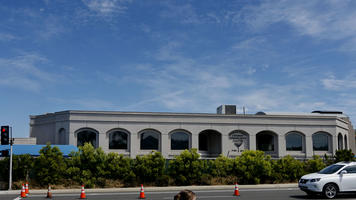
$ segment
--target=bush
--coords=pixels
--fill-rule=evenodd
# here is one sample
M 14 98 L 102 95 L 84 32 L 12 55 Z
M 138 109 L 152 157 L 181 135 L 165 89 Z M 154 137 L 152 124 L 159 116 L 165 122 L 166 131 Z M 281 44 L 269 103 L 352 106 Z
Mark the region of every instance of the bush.
M 179 156 L 175 156 L 175 159 L 171 160 L 169 163 L 169 167 L 168 171 L 170 176 L 175 182 L 175 184 L 180 185 L 191 185 L 200 182 L 203 174 L 204 166 L 204 161 L 200 160 L 199 159 L 200 155 L 197 153 L 197 149 L 191 149 L 190 151 L 188 150 L 184 150 Z
M 220 155 L 219 157 L 211 162 L 211 175 L 215 177 L 226 177 L 230 175 L 231 175 L 234 162 L 233 163 L 233 159 L 227 158 L 226 156 Z
M 157 178 L 162 176 L 164 172 L 165 163 L 165 159 L 163 157 L 160 152 L 153 152 L 149 154 L 142 156 L 136 156 L 136 160 L 133 163 L 133 170 L 135 174 L 138 181 L 142 183 L 153 183 L 155 182 Z
M 81 184 L 85 184 L 89 188 L 95 185 L 105 186 L 105 179 L 109 173 L 106 169 L 107 155 L 101 148 L 94 149 L 92 145 L 87 142 L 84 146 L 80 147 L 78 152 L 72 152 L 71 157 L 67 161 L 68 166 L 67 173 L 67 178 L 73 179 L 75 181 Z
M 128 185 L 132 185 L 133 182 L 134 184 L 135 175 L 131 169 L 131 159 L 123 156 L 122 154 L 113 153 L 109 153 L 107 156 L 107 169 L 108 173 L 106 178 L 109 179 L 118 179 L 122 181 L 127 183 Z
M 326 165 L 323 161 L 323 159 L 322 159 L 318 156 L 313 156 L 313 159 L 307 160 L 305 163 L 305 173 L 312 173 L 317 172 L 326 167 Z
M 48 144 L 40 150 L 40 155 L 39 157 L 35 159 L 34 168 L 37 182 L 42 186 L 50 184 L 58 184 L 59 182 L 63 177 L 64 173 L 66 169 L 66 164 L 63 157 L 62 153 L 59 149 L 58 147 L 52 147 Z
M 351 152 L 353 151 L 351 149 L 347 150 L 346 149 L 342 150 L 337 150 L 335 154 L 335 160 L 336 162 L 347 161 L 354 161 L 355 159 L 355 154 Z
M 236 157 L 234 161 L 233 169 L 232 170 L 240 183 L 254 184 L 258 184 L 270 178 L 272 171 L 272 167 L 271 163 L 270 156 L 265 156 L 265 155 L 263 151 L 257 151 L 247 150 L 242 153 L 240 157 Z
M 292 182 L 296 181 L 302 176 L 305 174 L 304 169 L 304 162 L 297 160 L 289 155 L 281 159 L 272 161 L 273 170 L 272 177 L 273 178 L 275 182 Z

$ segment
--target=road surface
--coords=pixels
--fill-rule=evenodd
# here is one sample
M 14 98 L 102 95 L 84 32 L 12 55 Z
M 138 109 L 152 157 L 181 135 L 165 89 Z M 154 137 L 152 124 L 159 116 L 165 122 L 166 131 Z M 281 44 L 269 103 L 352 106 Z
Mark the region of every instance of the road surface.
M 232 196 L 234 190 L 204 190 L 194 191 L 197 195 L 197 199 L 208 200 L 227 200 L 231 199 L 248 200 L 286 200 L 293 199 L 291 200 L 306 199 L 323 199 L 320 197 L 313 197 L 313 198 L 306 196 L 304 192 L 301 191 L 297 188 L 282 188 L 278 189 L 240 189 L 241 196 L 237 197 Z M 117 192 L 113 193 L 108 192 L 102 193 L 88 193 L 87 191 L 86 195 L 87 199 L 114 200 L 114 199 L 131 200 L 138 199 L 139 192 Z M 161 192 L 145 192 L 146 199 L 151 200 L 166 200 L 173 199 L 173 196 L 179 191 L 165 191 Z M 71 193 L 53 194 L 53 199 L 66 200 L 79 199 L 80 195 L 80 190 L 78 190 L 78 193 Z M 38 194 L 34 194 L 25 199 L 34 200 L 41 200 L 45 199 L 45 195 Z M 339 200 L 347 200 L 356 199 L 356 194 L 349 194 L 347 195 L 343 195 L 337 198 Z M 20 199 L 17 195 L 0 195 L 0 200 L 7 200 Z

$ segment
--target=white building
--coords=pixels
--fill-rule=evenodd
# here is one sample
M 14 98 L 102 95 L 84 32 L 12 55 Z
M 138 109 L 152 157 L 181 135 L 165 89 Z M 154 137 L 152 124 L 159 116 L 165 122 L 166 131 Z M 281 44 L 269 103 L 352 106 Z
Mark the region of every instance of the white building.
M 30 116 L 30 137 L 37 137 L 37 144 L 44 144 L 48 142 L 55 144 L 62 144 L 81 145 L 85 142 L 90 142 L 96 147 L 102 147 L 105 152 L 116 152 L 132 157 L 149 153 L 153 150 L 160 151 L 164 157 L 171 158 L 185 149 L 197 148 L 203 157 L 215 157 L 221 154 L 231 157 L 239 155 L 246 149 L 255 150 L 262 150 L 274 157 L 282 157 L 286 155 L 302 158 L 309 158 L 315 155 L 333 155 L 337 149 L 352 149 L 355 153 L 355 133 L 349 118 L 340 112 L 325 112 L 319 111 L 315 113 L 297 114 L 266 114 L 262 112 L 255 114 L 236 114 L 236 106 L 222 106 L 217 109 L 217 114 L 185 113 L 172 113 L 97 111 L 66 111 Z

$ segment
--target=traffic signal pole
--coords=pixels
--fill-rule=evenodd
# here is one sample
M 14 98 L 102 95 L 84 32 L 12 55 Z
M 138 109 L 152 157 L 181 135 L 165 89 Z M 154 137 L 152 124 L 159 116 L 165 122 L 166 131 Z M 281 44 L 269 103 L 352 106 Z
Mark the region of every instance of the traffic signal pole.
M 12 148 L 13 144 L 12 131 L 12 127 L 10 127 L 10 160 L 9 175 L 9 190 L 12 190 L 12 163 L 13 151 L 12 153 L 13 147 Z

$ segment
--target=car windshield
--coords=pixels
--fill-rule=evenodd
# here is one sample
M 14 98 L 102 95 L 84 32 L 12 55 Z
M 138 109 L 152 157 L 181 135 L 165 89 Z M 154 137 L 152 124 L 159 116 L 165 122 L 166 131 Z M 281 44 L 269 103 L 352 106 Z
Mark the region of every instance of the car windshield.
M 334 164 L 335 165 L 331 165 L 325 168 L 318 172 L 320 174 L 332 174 L 336 172 L 340 169 L 346 165 L 342 165 Z

